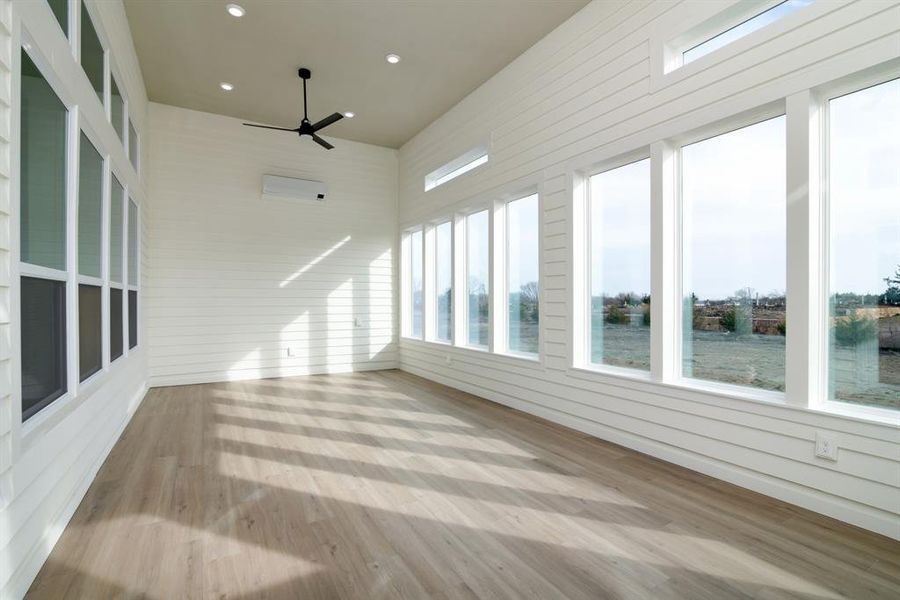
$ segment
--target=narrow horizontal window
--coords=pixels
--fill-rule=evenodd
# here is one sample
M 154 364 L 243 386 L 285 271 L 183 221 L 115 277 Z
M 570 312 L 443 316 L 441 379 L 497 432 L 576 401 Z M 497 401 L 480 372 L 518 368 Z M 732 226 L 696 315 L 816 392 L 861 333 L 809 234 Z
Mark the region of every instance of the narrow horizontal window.
M 828 103 L 829 127 L 830 270 L 829 353 L 828 367 L 829 395 L 832 400 L 900 410 L 900 174 L 900 79 L 891 81 L 834 99 Z
M 786 239 L 785 119 L 781 116 L 683 147 L 681 151 L 682 178 L 683 326 L 682 352 L 683 376 L 770 390 L 783 390 L 785 373 Z
M 79 284 L 78 289 L 79 346 L 79 361 L 80 381 L 83 381 L 101 369 L 102 363 L 101 297 L 102 288 L 98 286 Z
M 129 120 L 128 124 L 129 130 L 129 147 L 128 149 L 129 159 L 136 172 L 139 170 L 139 137 L 134 127 L 133 123 Z
M 786 0 L 719 33 L 710 37 L 686 50 L 682 54 L 682 64 L 688 64 L 729 44 L 777 21 L 814 2 L 814 0 Z M 708 31 L 708 25 L 703 25 L 703 29 Z
M 67 390 L 66 375 L 67 368 L 66 353 L 65 282 L 22 276 L 20 289 L 21 301 L 21 370 L 22 420 L 26 420 L 64 394 Z
M 651 247 L 650 190 L 650 159 L 645 159 L 592 176 L 589 181 L 590 281 L 590 363 L 645 370 L 650 370 L 650 251 Z
M 435 329 L 435 338 L 440 341 L 448 342 L 452 340 L 453 323 L 452 304 L 452 279 L 453 255 L 452 222 L 448 221 L 435 226 L 435 312 L 436 316 Z
M 475 168 L 488 162 L 488 150 L 487 146 L 480 146 L 469 151 L 464 154 L 429 173 L 425 178 L 425 190 L 426 192 L 447 182 Z
M 52 11 L 64 34 L 68 36 L 68 4 L 69 0 L 48 0 L 48 3 Z
M 123 355 L 123 290 L 118 288 L 110 288 L 110 324 L 109 328 L 110 336 L 110 359 L 112 362 Z
M 507 349 L 512 353 L 539 354 L 539 312 L 540 294 L 539 271 L 539 196 L 535 194 L 506 204 L 507 233 L 507 248 L 506 257 L 508 308 L 507 329 Z
M 490 235 L 489 228 L 489 214 L 487 209 L 467 216 L 466 221 L 466 286 L 467 308 L 467 342 L 471 347 L 488 348 L 490 336 L 490 275 L 489 252 Z

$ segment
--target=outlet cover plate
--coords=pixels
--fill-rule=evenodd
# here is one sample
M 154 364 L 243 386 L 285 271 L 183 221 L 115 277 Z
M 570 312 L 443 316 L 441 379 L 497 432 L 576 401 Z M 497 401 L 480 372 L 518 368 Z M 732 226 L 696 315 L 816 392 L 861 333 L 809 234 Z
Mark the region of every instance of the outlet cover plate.
M 836 438 L 827 434 L 817 431 L 815 441 L 815 456 L 832 461 L 837 461 L 838 457 L 838 446 Z

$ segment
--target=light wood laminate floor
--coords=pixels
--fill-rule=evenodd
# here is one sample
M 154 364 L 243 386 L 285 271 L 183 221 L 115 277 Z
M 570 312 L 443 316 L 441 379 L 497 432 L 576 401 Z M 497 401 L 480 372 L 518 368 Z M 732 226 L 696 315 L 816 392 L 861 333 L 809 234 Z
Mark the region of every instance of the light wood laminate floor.
M 109 456 L 29 592 L 29 598 L 226 598 L 369 599 L 486 598 L 580 599 L 879 598 L 900 598 L 900 543 L 398 371 L 153 388 Z

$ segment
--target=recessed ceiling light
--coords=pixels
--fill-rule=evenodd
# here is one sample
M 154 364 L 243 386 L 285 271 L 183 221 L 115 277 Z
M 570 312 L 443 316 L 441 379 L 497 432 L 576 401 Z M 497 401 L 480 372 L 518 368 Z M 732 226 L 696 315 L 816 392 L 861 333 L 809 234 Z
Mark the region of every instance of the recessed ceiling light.
M 231 3 L 227 5 L 226 9 L 229 14 L 235 17 L 243 17 L 246 13 L 245 9 L 239 5 Z
M 396 64 L 400 62 L 401 58 L 399 55 L 391 53 L 391 54 L 386 55 L 386 61 L 391 64 Z
M 353 118 L 355 115 L 355 113 L 351 111 L 347 111 L 343 113 L 343 116 L 347 118 Z
M 232 91 L 234 88 L 233 84 L 226 82 L 222 82 L 219 84 L 221 89 L 225 91 Z

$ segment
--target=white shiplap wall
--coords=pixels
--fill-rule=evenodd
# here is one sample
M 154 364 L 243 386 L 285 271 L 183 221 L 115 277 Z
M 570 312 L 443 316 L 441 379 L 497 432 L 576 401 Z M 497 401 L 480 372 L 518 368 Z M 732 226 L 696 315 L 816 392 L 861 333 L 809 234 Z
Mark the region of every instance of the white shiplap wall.
M 147 202 L 142 180 L 129 164 L 124 149 L 46 2 L 30 0 L 0 0 L 0 599 L 22 597 L 55 544 L 105 458 L 139 404 L 146 389 L 146 355 L 143 343 L 78 389 L 77 395 L 50 405 L 40 423 L 23 429 L 14 405 L 20 398 L 11 385 L 12 360 L 19 342 L 11 332 L 19 315 L 10 294 L 18 277 L 13 239 L 17 229 L 18 149 L 17 132 L 19 44 L 23 30 L 31 34 L 36 48 L 56 73 L 52 81 L 59 95 L 71 107 L 77 107 L 81 125 L 92 130 L 113 170 L 146 214 Z M 95 16 L 97 29 L 117 66 L 119 87 L 129 100 L 132 121 L 139 132 L 146 132 L 147 99 L 124 8 L 120 0 L 99 2 L 87 0 Z M 147 228 L 143 229 L 141 265 L 146 265 Z M 78 2 L 69 5 L 80 11 Z
M 720 51 L 714 58 L 694 63 L 665 82 L 655 75 L 653 52 L 661 39 L 667 39 L 733 3 L 695 0 L 657 2 L 608 0 L 589 4 L 400 149 L 400 228 L 441 217 L 480 201 L 532 185 L 541 186 L 543 207 L 542 245 L 542 364 L 401 338 L 401 369 L 541 416 L 618 443 L 900 539 L 900 429 L 894 425 L 860 421 L 784 405 L 747 400 L 653 383 L 571 370 L 569 340 L 571 167 L 630 152 L 723 118 L 778 101 L 794 93 L 900 57 L 900 3 L 892 0 L 819 1 L 804 11 Z M 489 164 L 425 194 L 422 179 L 430 170 L 488 139 L 492 145 Z M 837 438 L 841 457 L 833 463 L 813 457 L 815 431 L 827 432 Z
M 340 140 L 330 152 L 295 134 L 244 127 L 236 119 L 151 103 L 150 188 L 154 201 L 150 216 L 151 239 L 149 284 L 145 293 L 150 351 L 150 373 L 152 385 L 254 378 L 395 367 L 397 363 L 393 293 L 397 214 L 397 162 L 395 150 Z M 325 203 L 260 198 L 263 173 L 325 181 L 328 191 Z

